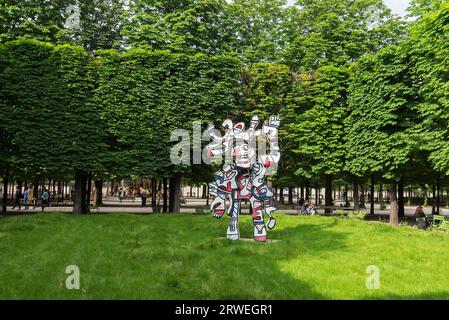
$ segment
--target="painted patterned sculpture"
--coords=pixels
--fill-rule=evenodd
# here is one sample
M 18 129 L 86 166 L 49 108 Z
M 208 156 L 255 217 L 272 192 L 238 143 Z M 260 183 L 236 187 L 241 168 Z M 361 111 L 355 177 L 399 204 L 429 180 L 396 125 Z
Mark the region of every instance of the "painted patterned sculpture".
M 254 241 L 263 242 L 267 240 L 266 227 L 273 229 L 277 220 L 271 215 L 276 209 L 270 204 L 273 194 L 269 189 L 266 183 L 266 177 L 278 163 L 280 159 L 280 152 L 278 144 L 278 131 L 280 124 L 280 116 L 271 116 L 263 125 L 262 130 L 258 129 L 259 123 L 258 116 L 253 116 L 249 129 L 245 131 L 245 123 L 239 123 L 234 126 L 231 120 L 224 121 L 225 135 L 216 134 L 213 126 L 209 127 L 208 132 L 213 141 L 208 147 L 208 155 L 212 158 L 218 155 L 231 155 L 232 160 L 225 164 L 214 176 L 215 181 L 209 184 L 210 193 L 214 198 L 211 204 L 211 210 L 216 218 L 221 218 L 225 212 L 231 217 L 227 232 L 227 238 L 231 240 L 240 240 L 239 225 L 240 204 L 242 199 L 249 199 L 251 206 L 254 229 Z M 256 139 L 259 135 L 265 137 L 270 147 L 270 154 L 256 155 Z M 264 213 L 268 216 L 268 221 L 265 226 Z

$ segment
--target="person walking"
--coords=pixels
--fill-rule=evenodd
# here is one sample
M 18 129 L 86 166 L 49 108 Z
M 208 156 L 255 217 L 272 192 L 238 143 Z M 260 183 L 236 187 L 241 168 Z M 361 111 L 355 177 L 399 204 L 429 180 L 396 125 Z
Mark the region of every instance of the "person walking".
M 300 208 L 300 213 L 303 214 L 307 214 L 305 201 L 304 198 L 301 197 L 298 202 L 298 204 Z
M 19 208 L 20 211 L 21 209 L 21 202 L 20 204 L 21 196 L 21 191 L 19 187 L 17 187 L 16 190 L 15 194 L 15 198 L 13 199 L 15 199 L 14 204 L 12 208 L 14 210 L 17 205 Z
M 29 192 L 28 191 L 29 199 L 29 204 L 32 204 L 33 205 L 33 209 L 37 208 L 36 207 L 35 203 L 36 199 L 34 199 L 34 189 L 32 188 L 28 190 Z
M 119 190 L 118 196 L 120 203 L 122 203 L 124 196 L 125 192 L 123 188 L 121 187 Z
M 45 189 L 44 188 L 41 196 L 42 202 L 42 211 L 44 211 L 45 206 L 49 207 L 50 206 L 49 201 L 49 194 L 47 190 Z
M 29 190 L 27 186 L 26 186 L 24 190 L 23 197 L 24 204 L 25 210 L 28 210 L 29 208 Z

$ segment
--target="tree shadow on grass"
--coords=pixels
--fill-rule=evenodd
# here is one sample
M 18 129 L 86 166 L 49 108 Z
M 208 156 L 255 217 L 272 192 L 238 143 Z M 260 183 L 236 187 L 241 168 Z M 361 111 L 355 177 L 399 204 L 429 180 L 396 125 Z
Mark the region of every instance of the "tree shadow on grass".
M 337 221 L 320 225 L 312 224 L 302 224 L 270 233 L 270 238 L 282 240 L 275 243 L 238 242 L 216 239 L 208 243 L 197 244 L 195 258 L 191 265 L 194 271 L 186 274 L 178 274 L 174 273 L 168 286 L 178 294 L 176 298 L 209 299 L 241 299 L 246 300 L 269 299 L 285 299 L 289 300 L 304 299 L 327 299 L 324 295 L 314 290 L 314 284 L 294 278 L 289 274 L 280 270 L 279 262 L 292 259 L 302 259 L 307 260 L 307 256 L 325 255 L 327 251 L 344 250 L 346 233 L 329 229 L 339 222 Z M 192 278 L 192 273 L 197 276 Z

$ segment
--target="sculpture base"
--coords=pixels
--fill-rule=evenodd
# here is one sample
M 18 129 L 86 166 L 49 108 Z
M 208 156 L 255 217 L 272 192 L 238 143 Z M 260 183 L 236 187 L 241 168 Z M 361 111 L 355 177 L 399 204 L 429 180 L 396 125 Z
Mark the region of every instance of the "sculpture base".
M 240 238 L 239 240 L 235 240 L 236 241 L 252 242 L 257 243 L 276 243 L 282 241 L 280 240 L 272 239 L 268 239 L 264 242 L 259 242 L 254 240 L 254 238 Z M 221 237 L 217 239 L 224 240 L 228 240 L 230 239 L 225 238 L 227 237 Z M 231 241 L 235 241 L 234 240 L 230 240 Z

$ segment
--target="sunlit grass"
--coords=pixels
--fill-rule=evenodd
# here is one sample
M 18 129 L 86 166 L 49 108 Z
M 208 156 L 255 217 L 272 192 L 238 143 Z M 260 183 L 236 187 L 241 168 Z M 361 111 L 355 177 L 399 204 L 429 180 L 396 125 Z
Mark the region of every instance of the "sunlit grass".
M 232 242 L 221 239 L 226 231 L 227 217 L 218 221 L 209 216 L 183 215 L 142 215 L 120 214 L 77 216 L 48 213 L 0 219 L 0 299 L 112 299 L 334 299 L 449 298 L 449 280 L 445 271 L 449 258 L 449 234 L 424 232 L 404 227 L 398 228 L 378 223 L 332 218 L 279 215 L 276 229 L 270 232 L 270 238 L 282 240 L 275 243 Z M 67 265 L 78 265 L 81 275 L 81 290 L 68 290 L 65 286 Z M 365 283 L 367 276 L 366 267 L 375 264 L 380 270 L 380 290 L 367 290 Z M 253 232 L 250 217 L 244 215 L 241 219 L 242 236 L 250 237 Z

